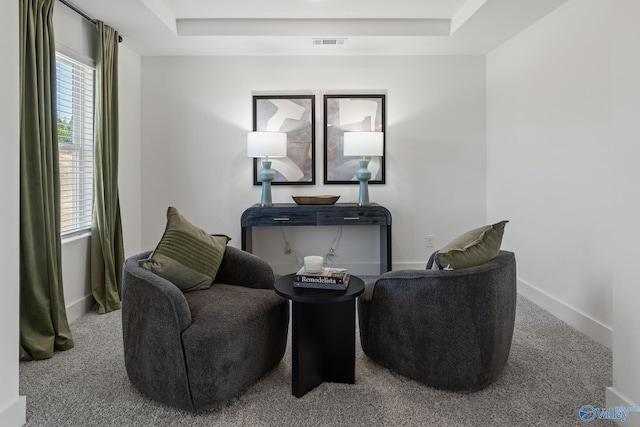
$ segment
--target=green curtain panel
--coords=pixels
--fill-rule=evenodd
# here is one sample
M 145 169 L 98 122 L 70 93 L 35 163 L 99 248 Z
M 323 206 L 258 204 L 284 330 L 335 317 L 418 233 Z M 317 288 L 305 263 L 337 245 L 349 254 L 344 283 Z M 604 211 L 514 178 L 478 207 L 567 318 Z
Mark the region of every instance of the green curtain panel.
M 118 147 L 119 143 L 118 102 L 118 36 L 116 31 L 98 20 L 98 40 L 96 64 L 94 173 L 94 200 L 92 222 L 91 253 L 91 278 L 92 292 L 97 304 L 97 312 L 106 313 L 120 308 L 122 281 L 122 268 L 124 261 L 124 252 L 118 190 Z
M 74 344 L 66 315 L 63 290 L 61 260 L 60 219 L 60 192 L 56 119 L 55 47 L 52 21 L 54 0 L 20 0 L 20 206 L 21 212 L 20 235 L 20 360 L 34 360 L 50 358 L 55 350 L 66 350 L 72 348 Z

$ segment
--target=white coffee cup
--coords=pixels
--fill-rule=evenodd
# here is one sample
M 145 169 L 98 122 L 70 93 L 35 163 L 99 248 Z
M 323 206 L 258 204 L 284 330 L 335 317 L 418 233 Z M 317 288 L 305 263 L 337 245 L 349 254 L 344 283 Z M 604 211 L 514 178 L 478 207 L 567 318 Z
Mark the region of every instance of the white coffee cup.
M 304 267 L 306 272 L 311 273 L 318 273 L 322 271 L 323 267 L 323 256 L 304 256 Z

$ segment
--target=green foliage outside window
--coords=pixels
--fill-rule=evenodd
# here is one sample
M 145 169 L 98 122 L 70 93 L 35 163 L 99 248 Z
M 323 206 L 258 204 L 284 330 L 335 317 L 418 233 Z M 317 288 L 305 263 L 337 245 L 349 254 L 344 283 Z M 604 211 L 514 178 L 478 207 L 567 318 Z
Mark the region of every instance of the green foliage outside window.
M 72 124 L 70 119 L 65 119 L 58 117 L 57 121 L 58 143 L 72 143 L 73 132 L 72 129 Z

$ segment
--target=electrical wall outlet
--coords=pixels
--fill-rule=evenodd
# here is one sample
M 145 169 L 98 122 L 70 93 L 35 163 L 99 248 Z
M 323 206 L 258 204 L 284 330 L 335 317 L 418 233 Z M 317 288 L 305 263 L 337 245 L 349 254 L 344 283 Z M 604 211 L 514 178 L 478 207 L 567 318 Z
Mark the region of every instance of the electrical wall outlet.
M 434 236 L 432 235 L 426 235 L 425 238 L 425 245 L 428 249 L 429 248 L 434 246 Z

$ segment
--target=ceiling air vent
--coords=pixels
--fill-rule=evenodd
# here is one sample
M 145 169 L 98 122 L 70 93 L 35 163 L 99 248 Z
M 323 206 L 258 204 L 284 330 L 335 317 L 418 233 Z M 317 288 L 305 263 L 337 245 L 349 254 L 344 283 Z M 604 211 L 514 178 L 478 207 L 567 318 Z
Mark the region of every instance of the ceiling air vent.
M 342 45 L 346 44 L 347 39 L 345 38 L 313 38 L 312 41 L 313 45 Z

